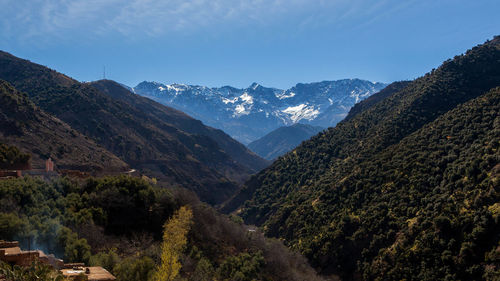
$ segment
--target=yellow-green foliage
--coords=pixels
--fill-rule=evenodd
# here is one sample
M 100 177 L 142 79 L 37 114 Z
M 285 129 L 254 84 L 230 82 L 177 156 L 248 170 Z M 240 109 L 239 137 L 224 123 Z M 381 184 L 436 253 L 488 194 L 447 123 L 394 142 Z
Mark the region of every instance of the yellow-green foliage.
M 494 218 L 496 218 L 500 216 L 500 202 L 499 204 L 498 202 L 488 207 L 488 209 Z
M 178 275 L 181 268 L 181 264 L 179 258 L 183 250 L 187 243 L 187 237 L 192 221 L 193 214 L 191 209 L 187 206 L 183 206 L 174 214 L 172 218 L 165 223 L 164 228 L 161 259 L 161 263 L 154 276 L 154 281 L 174 280 Z

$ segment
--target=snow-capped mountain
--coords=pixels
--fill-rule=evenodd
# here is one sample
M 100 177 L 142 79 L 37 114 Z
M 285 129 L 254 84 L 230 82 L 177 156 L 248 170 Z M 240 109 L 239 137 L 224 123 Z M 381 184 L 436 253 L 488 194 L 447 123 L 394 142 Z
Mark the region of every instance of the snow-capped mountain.
M 228 86 L 213 88 L 176 84 L 167 85 L 155 82 L 142 82 L 132 89 L 135 93 L 152 99 L 185 112 L 193 117 L 202 121 L 206 124 L 223 130 L 234 138 L 243 143 L 247 144 L 282 126 L 288 126 L 298 123 L 309 124 L 324 127 L 330 127 L 342 120 L 354 104 L 384 88 L 386 84 L 357 79 L 336 80 L 305 84 L 298 84 L 293 88 L 286 90 L 264 87 L 256 83 L 245 89 L 239 89 Z

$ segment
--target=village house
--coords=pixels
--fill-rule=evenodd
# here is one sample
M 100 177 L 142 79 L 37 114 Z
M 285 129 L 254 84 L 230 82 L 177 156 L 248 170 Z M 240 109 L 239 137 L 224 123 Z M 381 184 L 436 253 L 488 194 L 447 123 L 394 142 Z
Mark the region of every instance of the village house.
M 42 251 L 38 250 L 28 251 L 23 251 L 20 247 L 18 241 L 6 241 L 0 240 L 0 260 L 11 265 L 25 266 L 29 266 L 36 261 L 49 266 L 59 271 L 65 278 L 73 280 L 78 279 L 82 274 L 86 276 L 89 281 L 113 281 L 117 279 L 105 269 L 101 267 L 87 267 L 82 263 L 77 263 L 65 264 L 63 260 L 57 258 L 53 255 L 47 255 Z

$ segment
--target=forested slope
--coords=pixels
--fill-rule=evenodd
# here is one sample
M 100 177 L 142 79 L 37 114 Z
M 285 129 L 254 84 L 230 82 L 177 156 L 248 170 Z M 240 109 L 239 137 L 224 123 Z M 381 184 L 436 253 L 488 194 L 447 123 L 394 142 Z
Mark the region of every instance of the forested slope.
M 73 129 L 67 124 L 40 109 L 31 102 L 26 95 L 18 91 L 5 81 L 0 80 L 0 142 L 10 145 L 15 145 L 29 155 L 31 155 L 33 168 L 44 168 L 44 161 L 50 157 L 55 160 L 57 167 L 64 169 L 78 169 L 91 172 L 116 171 L 126 171 L 129 166 L 113 154 Z
M 499 151 L 498 89 L 490 90 L 500 85 L 500 38 L 496 38 L 444 63 L 437 69 L 358 113 L 352 118 L 314 137 L 278 160 L 270 167 L 252 178 L 238 196 L 226 205 L 226 211 L 233 209 L 245 199 L 250 199 L 237 211 L 247 222 L 262 225 L 268 235 L 284 239 L 286 244 L 302 252 L 325 274 L 338 273 L 345 279 L 367 279 L 398 280 L 402 279 L 431 280 L 446 278 L 453 280 L 472 280 L 490 277 L 488 272 L 498 270 L 495 250 L 498 245 L 498 219 L 497 215 Z
M 345 121 L 352 119 L 356 115 L 364 111 L 393 94 L 398 92 L 405 88 L 412 81 L 401 81 L 399 82 L 394 82 L 390 84 L 380 91 L 354 105 L 350 110 L 344 120 Z

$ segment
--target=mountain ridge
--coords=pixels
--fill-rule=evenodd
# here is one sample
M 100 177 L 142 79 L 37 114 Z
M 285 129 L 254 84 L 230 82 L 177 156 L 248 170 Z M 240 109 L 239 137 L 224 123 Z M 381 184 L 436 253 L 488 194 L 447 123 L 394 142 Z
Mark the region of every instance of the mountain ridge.
M 218 88 L 211 88 L 203 86 L 193 86 L 181 84 L 173 84 L 167 85 L 156 82 L 142 82 L 133 88 L 134 92 L 159 102 L 176 108 L 202 121 L 206 124 L 223 130 L 242 143 L 247 144 L 282 126 L 288 126 L 297 123 L 301 123 L 325 127 L 332 126 L 344 118 L 351 106 L 366 97 L 384 88 L 386 84 L 357 79 L 345 79 L 334 81 L 325 81 L 314 83 L 299 83 L 287 90 L 265 87 L 257 83 L 252 83 L 248 88 L 240 89 L 229 86 L 225 86 Z

